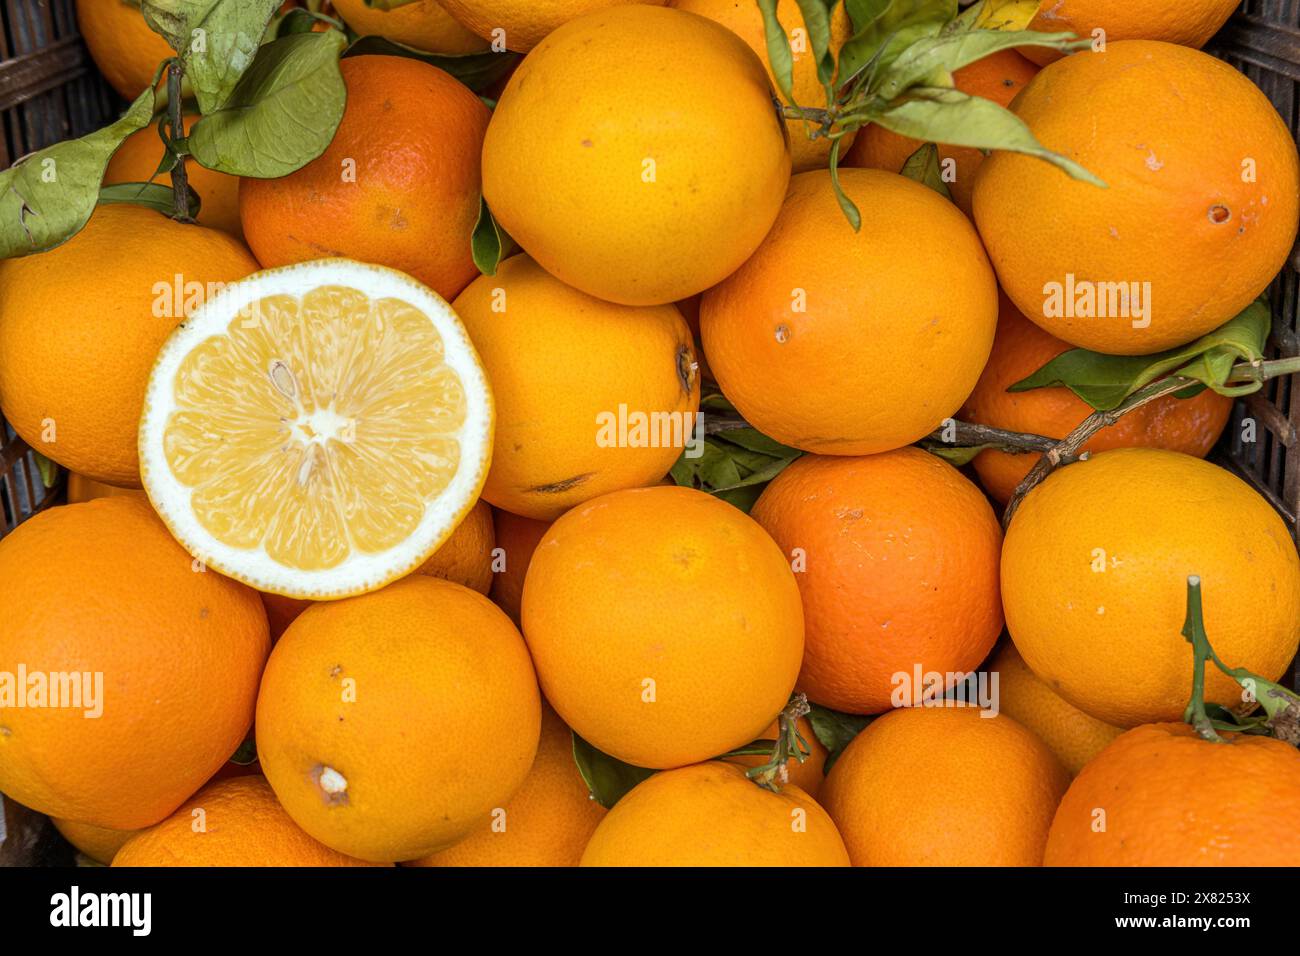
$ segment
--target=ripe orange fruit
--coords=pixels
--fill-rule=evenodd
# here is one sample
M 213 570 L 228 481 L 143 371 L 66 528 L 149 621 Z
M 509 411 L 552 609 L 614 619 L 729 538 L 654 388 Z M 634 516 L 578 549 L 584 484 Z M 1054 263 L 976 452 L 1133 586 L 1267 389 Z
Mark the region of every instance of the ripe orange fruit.
M 1030 322 L 1004 295 L 1000 297 L 1000 315 L 992 352 L 982 375 L 958 416 L 963 420 L 1019 432 L 1062 439 L 1094 411 L 1066 387 L 1050 387 L 1015 393 L 1006 390 L 1072 347 Z M 1135 446 L 1163 448 L 1203 458 L 1214 447 L 1231 414 L 1233 400 L 1208 389 L 1187 400 L 1170 395 L 1134 410 L 1092 437 L 1083 450 L 1094 453 L 1114 448 Z M 1000 502 L 1006 503 L 1040 456 L 985 450 L 972 462 L 984 488 Z
M 809 753 L 801 763 L 796 757 L 789 760 L 785 767 L 787 779 L 781 782 L 783 786 L 787 783 L 796 786 L 817 800 L 825 778 L 824 768 L 828 752 L 818 739 L 807 717 L 800 717 L 796 727 L 808 746 Z M 727 759 L 746 768 L 758 767 L 768 763 L 769 757 L 762 755 L 747 755 Z M 758 738 L 767 740 L 776 740 L 779 730 L 778 722 L 774 721 Z
M 493 575 L 490 593 L 491 599 L 509 615 L 516 624 L 520 624 L 520 613 L 525 576 L 533 553 L 552 523 L 527 518 L 499 509 L 494 509 L 494 524 L 496 544 L 502 550 L 504 558 L 504 569 Z
M 1144 40 L 1110 42 L 1105 52 L 1069 56 L 1044 69 L 1017 98 L 1015 112 L 1045 147 L 1074 159 L 1108 184 L 1105 189 L 1072 178 L 1038 158 L 994 151 L 977 174 L 973 205 L 978 228 L 1006 293 L 1028 318 L 1071 344 L 1111 354 L 1147 354 L 1182 345 L 1222 325 L 1254 300 L 1282 268 L 1295 240 L 1300 197 L 1300 163 L 1291 133 L 1263 93 L 1241 73 L 1218 59 L 1183 46 Z M 1206 129 L 1232 130 L 1230 136 L 1206 136 Z
M 872 723 L 848 745 L 832 768 L 822 792 L 823 804 L 840 830 L 854 866 L 1040 866 L 1045 844 L 1055 808 L 1070 781 L 1067 773 L 1040 739 L 1007 716 L 986 717 L 984 711 L 969 707 L 919 707 L 890 712 Z
M 115 867 L 346 867 L 373 865 L 329 849 L 301 830 L 284 811 L 266 780 L 260 776 L 244 776 L 207 785 L 166 820 L 136 835 L 118 851 L 112 862 Z
M 776 14 L 790 41 L 793 62 L 792 89 L 795 103 L 803 107 L 824 108 L 826 104 L 825 90 L 818 78 L 816 60 L 802 15 L 796 0 L 778 0 Z M 775 77 L 769 65 L 763 14 L 758 4 L 745 0 L 670 0 L 669 5 L 676 9 L 706 17 L 726 27 L 742 39 L 767 67 L 769 77 L 775 88 Z M 833 142 L 824 136 L 812 140 L 808 134 L 813 127 L 801 120 L 787 119 L 794 172 L 827 167 Z M 830 21 L 830 51 L 838 59 L 840 48 L 853 34 L 852 24 L 845 5 L 834 6 Z M 850 133 L 841 140 L 841 158 L 847 152 L 856 134 Z
M 269 647 L 266 617 L 255 591 L 194 565 L 142 498 L 116 497 L 47 510 L 19 526 L 0 545 L 0 674 L 16 676 L 0 683 L 0 791 L 39 812 L 114 830 L 149 826 L 168 815 L 232 756 L 250 728 L 257 685 Z M 48 675 L 60 675 L 58 693 Z M 11 706 L 20 695 L 27 706 Z
M 144 491 L 137 488 L 122 488 L 102 483 L 70 471 L 67 475 L 67 503 L 72 504 L 81 503 L 105 497 L 128 496 L 145 497 Z
M 52 823 L 63 837 L 81 853 L 90 859 L 105 866 L 109 865 L 122 846 L 141 831 L 137 830 L 113 830 L 69 820 L 53 819 Z
M 415 575 L 361 597 L 314 605 L 293 622 L 271 653 L 257 702 L 257 747 L 262 768 L 288 814 L 313 837 L 341 852 L 377 863 L 416 859 L 453 844 L 473 831 L 491 810 L 506 802 L 526 777 L 537 748 L 541 705 L 526 646 L 508 618 L 477 592 L 443 580 Z
M 1084 768 L 1067 791 L 1055 815 L 1047 845 L 1045 862 L 1047 866 L 1292 867 L 1300 854 L 1300 752 L 1283 741 L 1263 736 L 1226 734 L 1227 743 L 1207 742 L 1185 723 L 1165 723 L 1138 727 L 1122 735 Z
M 84 38 L 96 65 L 116 91 L 128 100 L 133 100 L 150 86 L 154 74 L 163 60 L 175 55 L 165 40 L 148 26 L 138 6 L 117 0 L 75 0 L 78 30 Z
M 1201 577 L 1206 632 L 1218 656 L 1230 667 L 1244 667 L 1272 681 L 1284 674 L 1300 643 L 1300 561 L 1285 524 L 1265 499 L 1225 469 L 1179 453 L 1148 449 L 1117 449 L 1062 468 L 1025 497 L 1008 530 L 1002 556 L 1002 596 L 1009 631 L 1026 663 L 1056 692 L 1089 715 L 1117 726 L 1180 719 L 1192 691 L 1192 649 L 1181 633 L 1186 613 L 1188 576 Z M 1206 668 L 1205 700 L 1241 710 L 1241 687 L 1216 669 Z
M 145 388 L 158 350 L 176 324 L 218 286 L 241 279 L 258 268 L 245 246 L 221 231 L 178 223 L 138 205 L 99 206 L 86 227 L 64 245 L 42 254 L 0 262 L 0 401 L 5 417 L 24 440 L 60 465 L 97 481 L 128 487 L 140 487 L 137 435 Z
M 507 803 L 486 813 L 470 835 L 447 849 L 407 865 L 423 867 L 460 867 L 577 866 L 589 838 L 607 811 L 592 798 L 575 762 L 572 733 L 548 705 L 543 704 L 540 742 L 535 760 L 527 778 Z
M 524 631 L 545 695 L 565 722 L 595 747 L 632 765 L 654 768 L 677 767 L 719 755 L 757 739 L 786 704 L 803 654 L 803 618 L 795 579 L 781 552 L 756 522 L 724 501 L 688 488 L 661 486 L 615 492 L 574 508 L 554 523 L 534 552 L 525 583 L 522 614 Z
M 420 61 L 404 57 L 367 55 L 344 59 L 340 65 L 348 94 L 346 111 L 333 141 L 322 156 L 283 179 L 242 179 L 239 199 L 244 233 L 259 262 L 268 267 L 338 256 L 388 266 L 408 273 L 450 301 L 477 273 L 469 243 L 480 212 L 479 157 L 489 113 L 481 100 L 447 73 Z
M 988 666 L 988 670 L 999 674 L 999 710 L 1025 726 L 1044 741 L 1072 776 L 1122 733 L 1124 729 L 1100 721 L 1077 709 L 1057 694 L 1024 663 L 1013 643 L 1007 642 Z
M 951 465 L 917 448 L 906 448 L 879 455 L 857 458 L 805 456 L 792 463 L 766 487 L 750 513 L 793 561 L 804 607 L 806 648 L 798 685 L 813 701 L 840 711 L 862 714 L 882 712 L 892 706 L 900 675 L 912 682 L 916 671 L 949 675 L 971 671 L 987 656 L 1003 627 L 997 569 L 1002 536 L 998 521 L 984 496 Z
M 1015 50 L 1002 50 L 953 72 L 953 79 L 957 89 L 969 95 L 989 99 L 1006 108 L 1040 69 Z M 897 134 L 876 124 L 870 124 L 859 131 L 856 141 L 845 157 L 843 165 L 900 172 L 906 161 L 923 143 L 919 140 Z M 952 160 L 951 179 L 947 184 L 953 200 L 967 215 L 971 214 L 975 174 L 986 156 L 980 149 L 940 144 L 938 150 L 941 163 Z
M 188 185 L 200 196 L 201 204 L 198 219 L 200 224 L 224 231 L 239 239 L 243 238 L 238 205 L 239 177 L 211 170 L 191 159 L 186 164 Z M 172 184 L 170 172 L 155 176 L 164 155 L 163 145 L 155 125 L 150 125 L 128 136 L 114 153 L 105 172 L 104 184 L 153 182 L 170 188 Z M 192 114 L 185 117 L 184 130 L 188 136 L 198 117 Z
M 485 51 L 489 46 L 484 39 L 473 33 L 447 12 L 438 0 L 421 0 L 389 10 L 368 6 L 366 0 L 332 0 L 333 7 L 353 31 L 361 35 L 379 35 L 395 42 L 425 51 L 447 55 L 464 55 Z
M 495 40 L 500 36 L 508 50 L 528 52 L 558 27 L 579 16 L 617 6 L 632 3 L 662 5 L 666 0 L 546 0 L 540 3 L 536 0 L 442 0 L 442 4 L 455 17 L 479 36 Z
M 418 573 L 454 582 L 486 595 L 491 587 L 493 579 L 492 563 L 495 540 L 492 508 L 484 501 L 480 499 L 461 521 L 452 534 L 419 569 Z
M 785 126 L 776 111 L 764 66 L 740 38 L 715 22 L 675 10 L 633 4 L 591 13 L 556 29 L 516 70 L 499 99 L 483 146 L 483 191 L 499 223 L 542 267 L 566 283 L 601 299 L 632 305 L 670 304 L 705 290 L 731 273 L 756 249 L 778 213 L 789 178 L 790 162 Z
M 621 798 L 598 826 L 582 857 L 581 866 L 766 866 L 799 867 L 847 866 L 849 862 L 844 843 L 827 813 L 814 799 L 796 786 L 786 786 L 778 793 L 767 790 L 747 779 L 742 768 L 728 763 L 713 761 L 658 773 L 642 782 Z
M 1083 39 L 1094 39 L 1093 30 L 1104 30 L 1106 42 L 1131 39 L 1161 40 L 1200 49 L 1240 6 L 1238 0 L 1205 0 L 1190 4 L 1172 0 L 1041 0 L 1039 11 L 1027 29 L 1045 32 L 1073 32 Z M 1037 63 L 1047 64 L 1061 57 L 1054 51 L 1042 48 L 1024 48 L 1027 55 Z
M 997 285 L 976 233 L 965 216 L 930 189 L 904 177 L 876 170 L 841 170 L 842 188 L 866 213 L 861 231 L 855 233 L 837 204 L 828 171 L 796 175 L 777 223 L 756 253 L 739 270 L 703 295 L 700 326 L 711 369 L 724 393 L 754 427 L 782 443 L 821 454 L 859 455 L 891 450 L 923 438 L 957 410 L 978 379 L 991 347 L 997 319 Z M 882 361 L 884 355 L 908 356 L 906 363 Z
M 601 301 L 563 284 L 525 255 L 503 261 L 495 276 L 481 276 L 452 303 L 467 329 L 492 384 L 497 413 L 494 449 L 483 497 L 498 508 L 546 521 L 579 503 L 617 489 L 647 485 L 664 477 L 693 436 L 700 391 L 691 333 L 674 305 L 635 308 Z
M 315 602 L 307 599 L 290 598 L 268 592 L 259 592 L 266 610 L 272 643 L 278 640 L 298 616 Z

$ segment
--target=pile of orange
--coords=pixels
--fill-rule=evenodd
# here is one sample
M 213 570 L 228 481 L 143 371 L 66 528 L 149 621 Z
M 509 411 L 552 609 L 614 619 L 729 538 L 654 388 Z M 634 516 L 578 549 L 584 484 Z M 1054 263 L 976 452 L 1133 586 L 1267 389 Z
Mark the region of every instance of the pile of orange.
M 240 178 L 187 164 L 203 205 L 196 225 L 129 203 L 100 206 L 80 232 L 48 253 L 0 261 L 0 408 L 18 436 L 68 474 L 68 495 L 0 540 L 0 674 L 70 675 L 40 704 L 0 697 L 0 792 L 48 816 L 85 859 L 115 866 L 1277 866 L 1300 860 L 1300 753 L 1279 736 L 1228 732 L 1215 744 L 1181 721 L 1193 691 L 1193 651 L 1183 633 L 1190 581 L 1199 582 L 1205 630 L 1221 660 L 1269 682 L 1284 677 L 1300 645 L 1300 556 L 1271 502 L 1207 457 L 1227 425 L 1233 399 L 1210 388 L 1172 394 L 1120 418 L 1024 496 L 1016 492 L 1039 458 L 990 446 L 961 468 L 932 450 L 953 420 L 1061 440 L 1093 411 L 1069 388 L 1010 389 L 1068 350 L 1137 357 L 1188 344 L 1236 316 L 1264 291 L 1290 255 L 1300 216 L 1300 162 L 1288 127 L 1249 79 L 1199 49 L 1236 4 L 1043 2 L 1034 26 L 1098 41 L 1066 57 L 1010 49 L 930 78 L 1008 108 L 1043 145 L 1093 172 L 1104 188 L 1023 153 L 940 145 L 943 190 L 900 172 L 923 144 L 877 123 L 842 131 L 780 109 L 762 10 L 750 0 L 420 0 L 385 11 L 359 0 L 332 0 L 319 27 L 377 38 L 340 62 L 347 107 L 329 148 L 289 176 Z M 123 96 L 138 96 L 169 49 L 131 4 L 76 3 L 94 61 Z M 795 1 L 772 6 L 790 49 L 794 100 L 816 107 L 826 92 Z M 108 183 L 155 182 L 165 146 L 151 126 L 126 139 L 107 168 Z M 1123 314 L 1086 314 L 1051 291 L 1076 282 L 1123 285 Z M 1223 719 L 1258 715 L 1256 700 L 1211 664 L 1203 697 Z M 519 59 L 507 81 L 480 97 L 455 67 L 495 55 Z M 843 3 L 827 22 L 832 58 L 854 33 Z M 485 207 L 509 239 L 500 262 L 484 251 Z

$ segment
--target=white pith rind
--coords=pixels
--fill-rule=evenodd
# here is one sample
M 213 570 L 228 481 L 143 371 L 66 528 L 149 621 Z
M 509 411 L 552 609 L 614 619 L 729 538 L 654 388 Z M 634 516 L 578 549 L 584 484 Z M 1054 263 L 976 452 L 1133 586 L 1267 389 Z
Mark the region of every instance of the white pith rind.
M 326 259 L 258 272 L 219 291 L 179 325 L 159 351 L 146 393 L 139 434 L 141 479 L 154 508 L 183 547 L 205 565 L 262 591 L 303 599 L 335 599 L 372 591 L 415 570 L 445 541 L 476 502 L 487 476 L 492 450 L 494 415 L 490 387 L 466 329 L 448 303 L 415 279 L 395 270 L 345 259 Z M 263 550 L 232 547 L 216 539 L 199 523 L 188 503 L 193 489 L 177 481 L 165 457 L 163 439 L 169 417 L 175 409 L 174 380 L 181 363 L 194 348 L 210 337 L 223 335 L 239 311 L 265 297 L 284 294 L 299 297 L 314 288 L 329 285 L 349 286 L 373 299 L 402 299 L 428 316 L 444 342 L 444 363 L 460 377 L 467 400 L 466 419 L 454 436 L 460 445 L 460 466 L 449 485 L 429 503 L 417 529 L 398 545 L 372 555 L 355 551 L 336 567 L 315 571 L 288 568 L 271 559 Z

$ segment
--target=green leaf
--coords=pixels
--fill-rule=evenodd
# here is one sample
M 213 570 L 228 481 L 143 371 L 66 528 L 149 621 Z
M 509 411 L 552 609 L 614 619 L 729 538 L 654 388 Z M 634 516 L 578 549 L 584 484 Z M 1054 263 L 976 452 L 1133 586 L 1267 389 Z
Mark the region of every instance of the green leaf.
M 257 762 L 258 758 L 257 752 L 256 741 L 251 738 L 244 741 L 235 753 L 230 759 L 230 762 L 240 766 L 248 766 Z
M 694 457 L 689 449 L 684 451 L 669 473 L 677 484 L 713 494 L 748 512 L 766 484 L 803 453 L 778 443 L 749 426 L 710 435 Z
M 793 56 L 787 35 L 778 20 L 776 11 L 778 0 L 758 0 L 758 4 L 763 16 L 768 60 L 779 90 L 786 101 L 793 103 Z
M 1039 144 L 1027 126 L 1013 113 L 993 101 L 971 96 L 956 89 L 937 87 L 913 87 L 896 100 L 872 113 L 873 120 L 893 132 L 924 141 L 972 147 L 987 150 L 999 149 L 1027 154 L 1053 163 L 1073 178 L 1104 187 L 1103 182 L 1076 162 L 1049 150 Z
M 843 751 L 864 728 L 870 724 L 874 717 L 840 713 L 814 703 L 810 707 L 808 719 L 818 740 L 828 750 L 828 757 L 824 766 L 824 772 L 828 773 Z
M 92 214 L 99 197 L 100 186 L 111 155 L 128 135 L 148 125 L 155 110 L 155 92 L 151 89 L 143 92 L 120 119 L 104 128 L 77 139 L 56 144 L 32 154 L 0 174 L 0 259 L 47 251 L 63 243 L 80 231 Z
M 190 154 L 205 167 L 230 174 L 255 178 L 277 178 L 290 174 L 320 156 L 332 140 L 343 114 L 347 94 L 337 60 L 347 40 L 340 31 L 331 30 L 320 33 L 291 34 L 262 46 L 223 107 L 197 122 L 186 142 Z
M 399 56 L 419 60 L 444 70 L 475 92 L 480 92 L 490 87 L 509 71 L 521 58 L 520 54 L 488 52 L 456 56 L 425 52 L 406 46 L 376 35 L 367 35 L 357 39 L 346 51 L 344 58 L 362 55 L 382 55 Z
M 843 140 L 837 138 L 832 146 L 829 167 L 833 190 L 840 208 L 854 231 L 859 231 L 861 226 L 861 214 L 856 205 L 848 196 L 844 190 L 839 175 L 839 157 Z
M 846 6 L 856 33 L 840 49 L 838 79 L 841 86 L 852 80 L 870 66 L 878 73 L 887 66 L 910 44 L 923 37 L 936 36 L 957 13 L 956 0 L 846 0 Z
M 1095 409 L 1106 411 L 1116 408 L 1129 396 L 1151 382 L 1172 375 L 1178 375 L 1198 381 L 1222 394 L 1237 395 L 1257 390 L 1261 383 L 1244 386 L 1230 386 L 1227 381 L 1232 367 L 1239 362 L 1254 362 L 1262 359 L 1271 326 L 1271 314 L 1266 300 L 1260 298 L 1223 326 L 1185 346 L 1152 355 L 1138 356 L 1107 355 L 1082 349 L 1072 349 L 1055 358 L 1033 374 L 1011 386 L 1007 391 L 1018 392 L 1046 387 L 1065 386 Z M 1186 398 L 1202 389 L 1198 387 L 1177 394 Z
M 883 71 L 874 90 L 882 99 L 892 100 L 910 87 L 917 85 L 934 85 L 933 78 L 948 75 L 961 68 L 1002 50 L 1025 46 L 1047 48 L 1068 52 L 1088 42 L 1074 40 L 1072 33 L 1044 33 L 1029 31 L 1014 31 L 976 30 L 976 31 L 921 38 L 902 51 L 890 66 Z
M 32 454 L 41 478 L 42 484 L 45 489 L 53 488 L 57 483 L 60 472 L 60 466 L 49 458 L 39 452 L 33 451 Z
M 508 254 L 514 246 L 513 240 L 501 228 L 492 215 L 485 198 L 481 198 L 480 215 L 471 238 L 471 248 L 474 261 L 481 274 L 489 276 L 495 276 L 499 264 Z
M 171 216 L 175 211 L 175 194 L 172 186 L 156 183 L 119 183 L 101 187 L 98 203 L 103 205 L 122 204 L 140 205 L 154 210 L 164 215 Z M 188 213 L 191 219 L 197 218 L 201 208 L 201 199 L 191 186 L 189 193 Z
M 919 444 L 923 450 L 944 460 L 956 467 L 962 467 L 968 464 L 984 451 L 998 446 L 990 444 L 983 444 L 971 446 L 958 446 L 946 444 L 939 442 L 924 441 Z
M 926 143 L 908 157 L 900 171 L 901 175 L 927 186 L 947 199 L 952 199 L 947 184 L 943 181 L 937 145 L 930 143 Z
M 831 46 L 831 16 L 830 9 L 837 0 L 797 0 L 816 64 L 819 81 L 826 87 L 830 87 L 835 78 L 835 58 Z
M 629 791 L 639 783 L 653 775 L 658 771 L 627 764 L 599 750 L 573 732 L 573 754 L 580 773 L 593 799 L 603 807 L 610 809 Z
M 268 27 L 281 5 L 280 0 L 143 0 L 142 9 L 146 20 L 154 30 L 162 35 L 185 62 L 186 74 L 202 113 L 209 114 L 223 106 L 236 88 L 240 78 L 252 63 L 267 33 Z

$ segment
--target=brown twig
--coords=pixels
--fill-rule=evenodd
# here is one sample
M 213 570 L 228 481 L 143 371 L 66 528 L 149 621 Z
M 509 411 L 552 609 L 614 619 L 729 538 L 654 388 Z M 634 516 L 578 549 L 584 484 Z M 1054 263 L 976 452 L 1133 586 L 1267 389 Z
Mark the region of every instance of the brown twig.
M 178 58 L 169 63 L 167 80 L 169 140 L 183 139 L 185 135 L 183 119 L 182 85 L 184 74 L 184 66 Z M 181 222 L 194 222 L 190 212 L 190 193 L 186 165 L 186 157 L 181 155 L 171 173 L 173 192 L 173 218 Z

